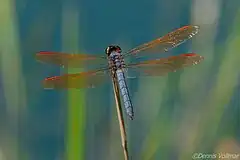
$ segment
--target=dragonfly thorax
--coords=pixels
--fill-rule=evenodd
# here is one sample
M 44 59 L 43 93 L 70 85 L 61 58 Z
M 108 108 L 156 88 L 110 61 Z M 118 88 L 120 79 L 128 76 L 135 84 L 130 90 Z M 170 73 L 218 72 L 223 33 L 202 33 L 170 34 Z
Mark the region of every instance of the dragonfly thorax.
M 110 67 L 116 71 L 117 69 L 121 69 L 124 68 L 125 64 L 124 66 L 124 60 L 121 54 L 117 52 L 113 51 L 113 53 L 112 51 L 108 58 L 109 60 Z
M 121 48 L 119 46 L 115 45 L 111 45 L 109 46 L 105 49 L 105 53 L 107 54 L 109 60 L 109 64 L 112 69 L 116 71 L 118 69 L 122 69 L 124 66 L 124 62 L 121 52 Z

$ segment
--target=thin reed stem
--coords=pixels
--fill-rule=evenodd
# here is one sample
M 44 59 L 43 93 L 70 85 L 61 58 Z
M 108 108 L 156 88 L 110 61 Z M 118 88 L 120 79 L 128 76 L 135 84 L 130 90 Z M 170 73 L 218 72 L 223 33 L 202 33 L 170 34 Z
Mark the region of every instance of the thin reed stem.
M 122 111 L 122 107 L 120 101 L 120 97 L 118 85 L 116 79 L 113 79 L 113 84 L 115 99 L 116 103 L 116 107 L 118 116 L 119 125 L 120 129 L 121 141 L 123 149 L 124 154 L 124 158 L 125 160 L 129 160 L 129 157 L 127 145 L 127 140 L 125 127 L 123 115 Z

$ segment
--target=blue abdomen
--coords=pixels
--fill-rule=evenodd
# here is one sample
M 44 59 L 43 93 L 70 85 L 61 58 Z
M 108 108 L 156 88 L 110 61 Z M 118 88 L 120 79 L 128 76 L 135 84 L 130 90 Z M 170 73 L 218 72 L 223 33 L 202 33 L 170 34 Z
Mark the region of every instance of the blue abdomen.
M 121 93 L 124 105 L 124 109 L 125 107 L 126 112 L 131 119 L 133 119 L 134 114 L 133 112 L 133 108 L 129 94 L 129 93 L 126 83 L 124 75 L 124 73 L 121 69 L 117 69 L 116 73 L 119 87 L 119 89 Z

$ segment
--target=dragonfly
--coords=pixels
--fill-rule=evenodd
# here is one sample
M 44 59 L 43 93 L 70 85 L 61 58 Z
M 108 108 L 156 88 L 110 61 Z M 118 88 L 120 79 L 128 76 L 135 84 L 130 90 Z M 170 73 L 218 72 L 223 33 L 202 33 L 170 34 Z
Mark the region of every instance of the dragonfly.
M 85 54 L 72 54 L 47 51 L 42 51 L 36 54 L 36 60 L 43 62 L 50 63 L 64 67 L 70 67 L 75 68 L 93 65 L 94 66 L 102 66 L 90 71 L 72 74 L 67 74 L 59 76 L 48 77 L 43 80 L 43 85 L 45 89 L 59 89 L 76 88 L 76 89 L 88 87 L 94 87 L 101 84 L 110 77 L 117 83 L 120 91 L 124 107 L 127 114 L 130 119 L 133 119 L 134 115 L 133 107 L 129 92 L 128 86 L 127 86 L 125 73 L 132 69 L 134 72 L 138 72 L 140 76 L 162 76 L 188 66 L 197 64 L 203 60 L 203 56 L 193 53 L 181 54 L 177 56 L 173 56 L 166 58 L 162 58 L 143 61 L 142 62 L 126 64 L 124 59 L 131 57 L 137 59 L 138 56 L 150 56 L 166 52 L 171 49 L 178 46 L 192 37 L 197 34 L 200 26 L 192 25 L 182 27 L 171 32 L 164 36 L 138 46 L 125 52 L 117 45 L 110 45 L 105 50 L 105 56 Z
M 132 71 L 139 74 L 137 76 L 164 76 L 171 72 L 175 72 L 180 69 L 200 63 L 205 57 L 195 53 L 186 53 L 175 56 L 171 56 L 166 58 L 155 58 L 160 53 L 164 53 L 178 46 L 191 38 L 199 32 L 199 26 L 193 25 L 187 25 L 168 33 L 164 36 L 138 46 L 132 49 L 123 52 L 119 45 L 111 45 L 106 48 L 104 56 L 98 54 L 94 55 L 90 54 L 74 54 L 57 52 L 47 51 L 42 51 L 36 54 L 36 59 L 41 62 L 54 64 L 66 68 L 81 68 L 85 66 L 96 68 L 93 70 L 72 74 L 66 74 L 58 76 L 48 77 L 43 80 L 43 85 L 45 89 L 64 89 L 73 88 L 77 89 L 93 87 L 100 85 L 110 79 L 112 80 L 119 96 L 125 109 L 127 116 L 132 120 L 134 116 L 133 106 L 128 89 L 126 73 Z M 137 61 L 125 64 L 125 59 L 129 58 Z M 146 57 L 150 59 L 137 62 L 139 57 Z M 126 143 L 122 141 L 124 150 L 126 150 Z M 126 142 L 126 136 L 121 140 Z M 118 123 L 123 121 L 121 118 Z M 155 57 L 151 59 L 154 54 Z

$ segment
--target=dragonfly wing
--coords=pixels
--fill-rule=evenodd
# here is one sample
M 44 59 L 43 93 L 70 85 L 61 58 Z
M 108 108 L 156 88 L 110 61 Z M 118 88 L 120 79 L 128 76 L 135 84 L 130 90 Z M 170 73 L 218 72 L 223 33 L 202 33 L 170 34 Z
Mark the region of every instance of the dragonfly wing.
M 53 64 L 63 66 L 61 67 L 65 67 L 80 68 L 86 66 L 96 67 L 100 67 L 102 65 L 106 65 L 107 63 L 107 58 L 103 56 L 98 56 L 86 54 L 66 54 L 68 53 L 53 52 L 43 51 L 36 54 L 36 59 L 41 62 Z
M 58 89 L 77 88 L 75 89 L 84 88 L 92 88 L 105 82 L 109 79 L 109 78 L 106 73 L 108 70 L 108 68 L 105 69 L 97 70 L 94 71 L 84 72 L 73 74 L 67 74 L 60 76 L 56 76 L 47 78 L 43 81 L 43 85 L 45 89 Z
M 191 38 L 198 33 L 199 29 L 199 26 L 184 26 L 172 32 L 171 32 L 164 36 L 149 42 L 141 45 L 128 51 L 124 54 L 125 57 L 130 55 L 139 56 L 144 54 L 145 52 L 142 51 L 147 51 L 148 55 L 150 53 L 154 53 L 165 52 L 179 45 L 187 40 Z
M 137 76 L 163 76 L 169 73 L 170 72 L 174 72 L 185 67 L 198 64 L 199 63 L 204 59 L 203 57 L 197 54 L 193 53 L 189 53 L 187 54 L 182 54 L 177 56 L 173 56 L 171 57 L 145 61 L 140 63 L 132 64 L 127 65 L 126 68 L 128 68 L 128 71 L 131 76 L 135 74 L 137 74 Z

